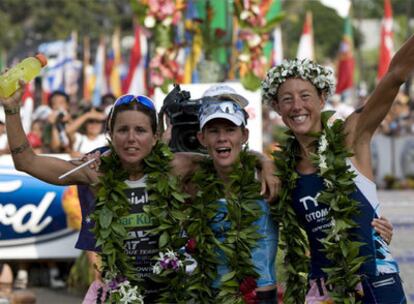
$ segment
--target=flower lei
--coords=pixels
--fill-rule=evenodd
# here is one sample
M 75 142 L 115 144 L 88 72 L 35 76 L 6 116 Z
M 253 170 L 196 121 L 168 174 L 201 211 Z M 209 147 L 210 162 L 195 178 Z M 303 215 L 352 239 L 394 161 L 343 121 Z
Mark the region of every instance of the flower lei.
M 265 72 L 270 64 L 268 58 L 264 55 L 263 50 L 266 44 L 269 40 L 269 34 L 276 25 L 280 22 L 283 17 L 282 13 L 269 20 L 266 19 L 266 14 L 269 7 L 262 4 L 260 0 L 237 0 L 234 2 L 235 8 L 235 15 L 238 19 L 241 28 L 239 36 L 240 40 L 243 41 L 244 45 L 238 57 L 240 69 L 240 76 L 243 86 L 250 90 L 257 90 L 260 86 L 260 81 L 265 76 Z
M 129 234 L 121 222 L 123 217 L 128 215 L 130 211 L 130 205 L 124 191 L 127 187 L 124 181 L 128 176 L 127 172 L 122 167 L 118 157 L 111 144 L 112 153 L 108 156 L 102 158 L 101 169 L 104 173 L 100 178 L 95 209 L 91 217 L 96 222 L 93 231 L 97 240 L 96 247 L 101 246 L 101 258 L 102 262 L 101 269 L 105 275 L 104 279 L 110 290 L 110 298 L 106 302 L 113 303 L 136 303 L 143 304 L 142 288 L 140 284 L 141 280 L 136 272 L 133 259 L 124 252 L 124 242 Z M 147 189 L 151 203 L 143 209 L 154 221 L 155 228 L 150 231 L 150 233 L 160 234 L 159 245 L 160 250 L 176 250 L 186 241 L 181 237 L 179 209 L 186 197 L 180 191 L 178 179 L 169 173 L 172 154 L 166 145 L 158 142 L 153 149 L 151 154 L 144 159 L 145 166 L 144 171 L 147 176 Z M 168 291 L 164 291 L 162 295 L 172 293 Z
M 160 87 L 166 94 L 168 91 L 168 85 L 173 83 L 179 77 L 182 72 L 177 59 L 179 49 L 174 40 L 174 28 L 182 18 L 182 10 L 185 8 L 184 1 L 176 0 L 139 0 L 131 2 L 137 13 L 140 24 L 150 31 L 153 44 L 151 47 L 151 53 L 149 66 L 150 74 L 150 83 L 155 87 Z
M 315 63 L 308 59 L 294 59 L 292 60 L 284 60 L 281 64 L 270 69 L 267 74 L 265 79 L 262 82 L 262 92 L 263 102 L 269 104 L 274 100 L 276 100 L 277 93 L 280 86 L 289 78 L 301 78 L 310 81 L 318 90 L 326 92 L 328 95 L 332 95 L 335 91 L 335 79 L 333 69 Z
M 327 111 L 322 113 L 321 119 L 323 130 L 320 134 L 315 135 L 318 139 L 318 145 L 317 154 L 312 155 L 312 162 L 319 170 L 319 174 L 324 180 L 325 188 L 318 197 L 318 201 L 329 206 L 329 216 L 332 220 L 333 226 L 327 230 L 327 236 L 321 241 L 327 258 L 332 262 L 332 266 L 323 269 L 327 276 L 327 284 L 331 284 L 334 288 L 328 293 L 336 303 L 355 303 L 357 295 L 356 287 L 360 280 L 358 270 L 367 257 L 359 256 L 359 250 L 363 243 L 350 240 L 354 237 L 351 232 L 357 225 L 352 219 L 359 211 L 359 203 L 349 197 L 356 190 L 354 180 L 355 174 L 350 171 L 346 161 L 352 155 L 344 145 L 345 135 L 343 131 L 343 120 L 337 120 L 332 123 L 328 122 L 334 112 Z M 280 151 L 274 152 L 275 163 L 278 169 L 278 175 L 283 182 L 279 203 L 272 207 L 272 213 L 281 224 L 281 234 L 280 247 L 286 251 L 285 262 L 287 276 L 284 303 L 303 303 L 306 291 L 306 277 L 309 260 L 307 253 L 309 249 L 306 236 L 299 224 L 292 206 L 292 199 L 291 195 L 296 186 L 296 182 L 299 176 L 296 170 L 296 164 L 300 154 L 299 145 L 291 131 L 289 131 L 289 138 Z
M 255 247 L 257 241 L 261 236 L 256 233 L 256 226 L 252 224 L 257 220 L 262 211 L 255 201 L 259 199 L 260 186 L 255 179 L 255 168 L 256 158 L 243 150 L 240 154 L 240 160 L 234 165 L 228 185 L 224 185 L 217 175 L 212 160 L 206 160 L 200 164 L 200 168 L 193 177 L 192 182 L 198 186 L 198 191 L 196 197 L 187 208 L 186 212 L 188 219 L 185 224 L 185 230 L 189 237 L 195 240 L 196 245 L 192 255 L 197 261 L 198 265 L 194 272 L 188 279 L 188 295 L 197 303 L 243 303 L 243 293 L 241 289 L 241 284 L 246 278 L 257 277 L 251 258 L 251 249 Z M 226 206 L 228 211 L 225 221 L 230 223 L 230 228 L 226 232 L 226 240 L 222 243 L 216 238 L 211 228 L 211 219 L 215 217 L 219 207 L 218 200 L 225 197 L 227 202 Z M 213 288 L 212 284 L 217 275 L 216 268 L 222 258 L 218 254 L 217 249 L 221 249 L 225 256 L 230 272 L 223 276 L 218 290 Z

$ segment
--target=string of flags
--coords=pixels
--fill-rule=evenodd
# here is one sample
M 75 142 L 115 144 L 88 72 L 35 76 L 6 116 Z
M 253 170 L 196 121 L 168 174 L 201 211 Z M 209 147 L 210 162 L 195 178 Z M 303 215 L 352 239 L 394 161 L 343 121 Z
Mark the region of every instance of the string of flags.
M 231 6 L 229 1 L 215 0 L 204 1 L 190 0 L 137 0 L 141 8 L 134 21 L 134 34 L 128 49 L 121 47 L 122 33 L 117 27 L 111 37 L 102 36 L 96 49 L 95 54 L 91 54 L 89 38 L 84 36 L 81 47 L 83 58 L 77 58 L 78 38 L 76 33 L 72 33 L 68 39 L 44 43 L 39 46 L 38 51 L 46 54 L 49 63 L 42 73 L 42 89 L 45 95 L 57 90 L 62 90 L 70 95 L 82 90 L 82 98 L 91 102 L 94 106 L 98 106 L 103 95 L 110 93 L 116 96 L 127 93 L 152 95 L 157 87 L 166 92 L 171 83 L 219 82 L 238 79 L 246 89 L 255 91 L 260 88 L 260 83 L 269 67 L 282 63 L 283 51 L 280 23 L 285 16 L 281 8 L 281 0 L 234 0 Z M 338 94 L 353 87 L 354 65 L 352 26 L 350 16 L 345 18 L 343 40 L 338 42 L 337 75 L 338 85 L 337 90 Z M 381 27 L 381 41 L 378 79 L 380 79 L 388 66 L 392 56 L 392 13 L 390 0 L 384 0 L 384 17 Z M 303 30 L 297 50 L 297 57 L 314 59 L 314 50 L 312 16 L 308 11 L 303 24 Z

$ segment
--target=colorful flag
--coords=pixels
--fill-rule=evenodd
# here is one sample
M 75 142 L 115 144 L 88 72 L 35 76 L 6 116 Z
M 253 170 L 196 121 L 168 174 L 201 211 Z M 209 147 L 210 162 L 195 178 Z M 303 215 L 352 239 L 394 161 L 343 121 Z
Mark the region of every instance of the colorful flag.
M 384 17 L 381 24 L 381 34 L 380 49 L 378 67 L 377 80 L 379 80 L 383 77 L 387 70 L 393 55 L 393 34 L 392 29 L 393 25 L 392 10 L 390 0 L 384 0 Z
M 219 41 L 225 43 L 228 30 L 228 6 L 228 1 L 216 0 L 210 0 L 210 3 L 212 11 L 212 15 L 210 27 L 211 29 L 211 39 L 217 42 Z M 222 65 L 228 65 L 227 51 L 225 46 L 216 46 L 213 50 L 212 55 L 214 60 Z M 209 18 L 209 16 L 206 17 Z
M 147 40 L 146 36 L 142 32 L 141 26 L 135 25 L 135 39 L 133 47 L 131 51 L 129 68 L 127 76 L 123 83 L 123 93 L 140 94 L 146 94 L 147 90 L 146 76 L 145 61 L 147 53 Z
M 120 67 L 122 59 L 121 58 L 121 44 L 120 40 L 121 34 L 120 27 L 116 28 L 112 37 L 112 44 L 113 64 L 110 72 L 109 79 L 109 85 L 111 93 L 117 97 L 121 95 L 122 93 L 121 81 L 120 74 Z
M 105 38 L 101 36 L 100 42 L 97 49 L 94 66 L 94 79 L 95 79 L 93 88 L 92 99 L 92 105 L 95 107 L 99 107 L 101 103 L 101 96 L 107 93 L 107 86 L 105 74 Z
M 46 55 L 48 59 L 48 63 L 42 70 L 42 88 L 45 94 L 47 95 L 54 91 L 64 91 L 69 94 L 73 94 L 77 92 L 78 88 L 77 85 L 80 75 L 81 63 L 76 60 L 76 54 L 77 42 L 76 33 L 72 33 L 69 39 L 49 42 L 40 44 L 38 48 L 38 51 Z
M 83 99 L 86 101 L 91 101 L 92 94 L 93 74 L 93 68 L 90 63 L 90 40 L 88 36 L 85 36 L 83 40 Z
M 340 94 L 344 91 L 348 89 L 353 87 L 353 83 L 354 71 L 355 62 L 353 54 L 353 42 L 352 25 L 349 16 L 345 18 L 344 30 L 344 34 L 340 46 L 339 51 L 339 55 L 337 69 L 337 80 L 336 93 Z
M 62 91 L 64 90 L 64 69 L 66 54 L 65 48 L 66 44 L 64 40 L 59 40 L 40 44 L 38 48 L 39 52 L 44 54 L 48 59 L 48 64 L 43 68 L 41 73 L 42 77 L 42 88 L 43 92 L 47 95 L 57 90 Z
M 77 93 L 79 89 L 79 80 L 81 75 L 82 67 L 82 62 L 77 59 L 77 37 L 78 37 L 76 32 L 72 32 L 70 38 L 66 41 L 65 45 L 66 57 L 65 55 L 64 74 L 64 91 L 69 95 L 73 95 Z
M 271 38 L 269 42 L 265 44 L 264 52 L 266 56 L 269 60 L 270 65 L 272 66 L 280 64 L 283 60 L 282 34 L 280 25 L 277 25 L 273 30 L 271 34 Z M 280 14 L 281 10 L 281 0 L 273 0 L 269 9 L 266 15 L 266 20 L 268 21 L 274 18 Z
M 314 49 L 313 32 L 312 19 L 312 15 L 311 11 L 306 13 L 305 22 L 303 28 L 303 30 L 299 43 L 296 57 L 299 59 L 303 59 L 307 58 L 313 60 L 314 60 Z
M 200 22 L 199 11 L 196 5 L 193 0 L 187 0 L 186 18 L 186 22 L 185 39 L 187 42 L 187 46 L 183 50 L 185 55 L 184 72 L 182 83 L 199 83 L 199 78 L 198 71 L 196 68 L 197 63 L 200 61 L 202 53 L 202 48 L 203 44 L 202 37 L 202 30 L 200 26 Z

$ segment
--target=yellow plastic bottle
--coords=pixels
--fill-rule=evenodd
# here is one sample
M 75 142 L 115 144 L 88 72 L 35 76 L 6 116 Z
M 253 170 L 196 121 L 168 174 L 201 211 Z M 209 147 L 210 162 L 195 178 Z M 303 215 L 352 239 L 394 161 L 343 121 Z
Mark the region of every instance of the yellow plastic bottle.
M 41 70 L 47 63 L 46 57 L 42 54 L 38 54 L 34 57 L 29 57 L 25 59 L 9 70 L 0 76 L 0 97 L 8 97 L 14 93 L 19 87 L 19 79 L 29 82 L 39 74 Z

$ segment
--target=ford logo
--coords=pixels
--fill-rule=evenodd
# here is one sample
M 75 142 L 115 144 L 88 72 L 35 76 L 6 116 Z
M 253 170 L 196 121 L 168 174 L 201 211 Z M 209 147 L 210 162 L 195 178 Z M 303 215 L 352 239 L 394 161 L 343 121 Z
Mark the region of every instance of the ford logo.
M 45 242 L 54 239 L 60 238 L 75 233 L 75 229 L 79 229 L 81 221 L 81 215 L 76 186 L 65 187 L 53 185 L 43 182 L 24 173 L 17 171 L 12 167 L 8 167 L 0 166 L 0 248 L 4 247 Z

